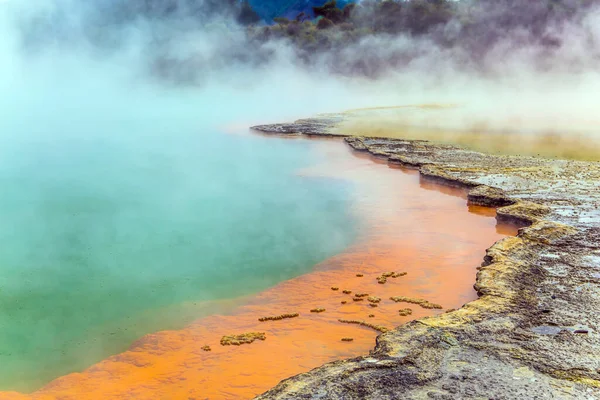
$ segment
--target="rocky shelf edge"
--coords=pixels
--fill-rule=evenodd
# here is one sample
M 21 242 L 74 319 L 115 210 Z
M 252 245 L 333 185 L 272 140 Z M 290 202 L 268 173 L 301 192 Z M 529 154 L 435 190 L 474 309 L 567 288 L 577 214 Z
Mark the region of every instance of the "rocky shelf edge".
M 422 178 L 445 184 L 468 188 L 468 203 L 497 207 L 497 219 L 523 225 L 517 236 L 502 239 L 488 249 L 477 274 L 475 287 L 480 297 L 453 312 L 410 322 L 378 337 L 375 348 L 369 355 L 330 363 L 285 380 L 257 399 L 520 399 L 553 398 L 600 399 L 600 163 L 489 155 L 449 145 L 440 145 L 425 141 L 345 136 L 344 140 L 354 149 L 387 158 L 388 162 L 419 169 Z M 330 129 L 340 119 L 327 117 L 301 120 L 293 124 L 262 125 L 252 128 L 260 132 L 284 134 L 331 135 Z

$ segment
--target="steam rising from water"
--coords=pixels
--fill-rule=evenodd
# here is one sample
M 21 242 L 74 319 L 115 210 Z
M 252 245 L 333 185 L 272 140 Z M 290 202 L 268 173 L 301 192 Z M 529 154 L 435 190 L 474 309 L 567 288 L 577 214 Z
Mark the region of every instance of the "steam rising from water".
M 179 6 L 177 13 L 146 12 L 145 17 L 123 11 L 126 4 L 145 4 L 118 0 L 101 0 L 85 3 L 73 0 L 48 0 L 43 8 L 31 8 L 9 1 L 14 29 L 3 33 L 3 48 L 10 42 L 13 51 L 3 51 L 9 66 L 14 63 L 15 51 L 25 56 L 24 65 L 12 65 L 30 78 L 32 68 L 41 80 L 64 86 L 81 86 L 81 81 L 94 81 L 104 88 L 108 79 L 128 96 L 150 97 L 137 91 L 175 84 L 191 98 L 212 98 L 200 107 L 213 120 L 228 121 L 231 117 L 263 123 L 321 112 L 338 111 L 351 108 L 432 103 L 457 105 L 453 111 L 435 114 L 410 113 L 363 116 L 354 126 L 362 134 L 371 123 L 381 133 L 411 126 L 444 131 L 523 133 L 595 140 L 600 122 L 595 111 L 599 92 L 600 10 L 585 2 L 562 1 L 555 9 L 560 18 L 549 18 L 544 7 L 507 0 L 479 8 L 467 0 L 455 3 L 477 21 L 471 32 L 466 30 L 463 21 L 455 20 L 424 35 L 413 36 L 403 33 L 370 35 L 332 52 L 322 51 L 313 55 L 309 64 L 300 61 L 293 46 L 285 41 L 273 40 L 260 44 L 248 40 L 243 29 L 225 11 L 218 13 L 212 0 L 190 2 L 173 0 Z M 356 15 L 356 24 L 367 24 L 374 16 L 365 11 Z M 529 30 L 518 24 L 529 19 Z M 436 137 L 452 139 L 452 135 L 438 134 Z M 164 97 L 164 87 L 155 94 Z M 58 83 L 56 73 L 65 80 Z M 441 45 L 448 42 L 457 43 L 451 46 Z M 352 132 L 350 126 L 343 131 Z
M 279 265 L 269 266 L 277 278 L 285 278 L 349 242 L 348 215 L 331 215 L 329 211 L 343 208 L 344 187 L 303 186 L 276 172 L 290 163 L 288 173 L 305 160 L 276 141 L 260 144 L 237 137 L 224 138 L 215 133 L 221 125 L 233 123 L 247 125 L 299 118 L 321 112 L 367 107 L 430 103 L 459 105 L 448 109 L 404 109 L 397 113 L 365 113 L 342 128 L 349 132 L 403 135 L 406 127 L 418 127 L 432 139 L 454 140 L 453 132 L 482 132 L 485 141 L 489 132 L 513 132 L 511 139 L 521 147 L 523 135 L 556 134 L 558 146 L 567 138 L 575 149 L 584 146 L 596 154 L 599 121 L 597 111 L 600 78 L 595 70 L 599 43 L 598 14 L 592 12 L 581 26 L 565 25 L 559 33 L 565 37 L 562 47 L 546 59 L 554 63 L 542 70 L 537 61 L 545 59 L 533 47 L 515 48 L 510 37 L 487 55 L 485 73 L 477 73 L 459 62 L 455 54 L 437 47 L 429 38 L 415 39 L 400 35 L 368 37 L 333 57 L 324 53 L 309 66 L 299 64 L 287 42 L 270 42 L 257 48 L 249 47 L 242 30 L 222 15 L 204 19 L 200 26 L 184 16 L 163 20 L 136 18 L 124 24 L 101 13 L 110 2 L 89 3 L 70 1 L 29 3 L 7 0 L 0 3 L 0 178 L 3 182 L 3 264 L 11 266 L 0 283 L 0 297 L 4 308 L 32 310 L 20 328 L 0 329 L 21 340 L 10 344 L 16 358 L 21 350 L 35 353 L 40 349 L 27 347 L 32 341 L 50 347 L 55 344 L 25 336 L 30 328 L 53 333 L 58 341 L 73 342 L 64 325 L 44 319 L 44 302 L 56 308 L 82 299 L 65 298 L 57 305 L 45 300 L 48 283 L 36 268 L 65 248 L 72 262 L 84 266 L 86 253 L 102 254 L 97 264 L 104 265 L 131 251 L 127 237 L 111 237 L 114 253 L 99 251 L 93 238 L 144 233 L 156 251 L 141 255 L 148 265 L 169 254 L 163 246 L 185 246 L 185 235 L 166 244 L 151 233 L 163 226 L 174 226 L 188 233 L 205 222 L 208 233 L 194 237 L 204 246 L 216 245 L 222 257 L 211 260 L 218 266 L 238 263 L 230 236 L 210 230 L 221 226 L 256 237 L 267 226 L 273 233 L 276 261 L 287 266 L 302 254 L 299 268 L 277 275 Z M 163 288 L 165 297 L 178 298 L 182 287 L 191 290 L 202 282 L 161 284 L 161 268 L 131 269 L 118 263 L 110 266 L 110 284 L 123 281 L 118 302 L 111 312 L 128 302 L 145 307 L 133 288 L 149 282 Z M 373 63 L 395 52 L 411 52 L 418 55 L 400 70 L 390 69 L 376 79 L 332 73 L 342 64 L 360 60 Z M 82 306 L 86 314 L 64 315 L 64 322 L 97 317 L 102 323 L 128 315 L 93 315 L 95 293 L 84 293 L 91 302 Z M 110 233 L 105 220 L 80 217 L 98 210 L 135 229 Z M 52 218 L 59 211 L 78 215 L 64 233 L 55 231 Z M 65 286 L 94 277 L 85 269 L 75 275 L 60 275 L 61 264 L 52 264 Z M 219 195 L 233 187 L 238 197 L 230 209 L 219 209 Z M 211 207 L 207 222 L 190 201 L 208 201 Z M 145 207 L 159 216 L 151 222 L 136 220 L 136 212 Z M 213 268 L 214 279 L 226 289 L 232 276 Z M 29 284 L 43 293 L 30 292 L 30 299 L 16 295 Z M 257 278 L 255 288 L 278 280 Z M 124 210 L 115 206 L 116 199 L 130 202 Z M 303 229 L 294 236 L 286 228 L 299 225 Z M 285 211 L 277 215 L 269 214 L 277 205 Z M 264 177 L 265 171 L 274 172 L 274 182 Z M 204 254 L 192 252 L 190 258 Z
M 111 354 L 124 350 L 132 341 L 149 332 L 176 327 L 205 312 L 220 312 L 219 304 L 201 307 L 203 301 L 249 294 L 307 271 L 316 263 L 340 251 L 354 239 L 354 221 L 347 208 L 348 189 L 345 185 L 294 176 L 294 171 L 313 162 L 309 144 L 294 144 L 281 140 L 219 134 L 219 126 L 232 122 L 246 126 L 259 121 L 289 118 L 322 110 L 330 100 L 320 93 L 344 91 L 337 84 L 316 88 L 305 75 L 282 71 L 238 70 L 236 75 L 217 70 L 201 85 L 172 85 L 147 72 L 154 40 L 144 34 L 144 25 L 125 27 L 132 35 L 116 47 L 100 47 L 86 40 L 33 42 L 23 36 L 19 26 L 30 11 L 21 9 L 22 4 L 0 3 L 0 179 L 4 188 L 0 201 L 0 389 L 33 390 L 59 375 L 83 368 Z M 64 14 L 76 18 L 78 9 L 63 10 Z M 279 91 L 295 93 L 284 101 Z

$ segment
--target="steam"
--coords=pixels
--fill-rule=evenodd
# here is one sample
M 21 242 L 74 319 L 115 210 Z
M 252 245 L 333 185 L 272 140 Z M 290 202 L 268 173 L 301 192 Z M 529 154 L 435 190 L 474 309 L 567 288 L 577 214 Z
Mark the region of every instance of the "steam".
M 232 180 L 240 192 L 237 215 L 227 212 L 217 200 L 213 205 L 233 233 L 245 229 L 255 238 L 275 198 L 295 211 L 288 214 L 313 225 L 316 211 L 341 206 L 321 203 L 335 188 L 326 188 L 305 204 L 298 204 L 292 185 L 282 193 L 267 193 L 265 203 L 256 204 L 243 196 L 262 183 L 258 168 L 267 166 L 275 174 L 279 166 L 296 161 L 291 154 L 283 153 L 273 165 L 268 162 L 285 149 L 274 144 L 273 154 L 265 154 L 247 144 L 238 160 L 230 143 L 242 143 L 243 138 L 229 137 L 229 147 L 221 145 L 214 135 L 224 125 L 248 126 L 261 123 L 288 121 L 320 113 L 350 110 L 339 132 L 378 136 L 411 137 L 459 143 L 488 151 L 592 159 L 599 158 L 600 38 L 600 12 L 592 6 L 567 6 L 567 13 L 527 29 L 530 20 L 506 30 L 502 20 L 540 14 L 531 3 L 524 12 L 516 2 L 498 2 L 492 13 L 481 16 L 478 24 L 466 30 L 464 21 L 453 19 L 420 34 L 405 30 L 364 34 L 337 46 L 325 46 L 309 53 L 288 37 L 259 38 L 252 29 L 240 25 L 236 1 L 171 1 L 179 7 L 163 9 L 129 7 L 145 1 L 105 0 L 89 1 L 63 0 L 36 1 L 0 0 L 0 179 L 29 191 L 24 198 L 3 196 L 3 201 L 18 210 L 3 226 L 38 227 L 47 216 L 34 207 L 60 207 L 40 194 L 49 185 L 64 184 L 64 194 L 73 186 L 85 186 L 84 203 L 100 207 L 97 192 L 118 196 L 136 186 L 121 180 L 128 168 L 146 167 L 160 175 L 170 190 L 151 190 L 146 197 L 160 205 L 164 219 L 190 227 L 186 198 L 207 188 L 218 192 Z M 5 256 L 52 254 L 59 248 L 86 250 L 80 230 L 99 236 L 101 223 L 83 221 L 62 243 L 60 232 L 44 232 L 23 243 L 4 231 Z M 33 271 L 25 281 L 16 280 L 19 271 L 9 271 L 12 278 L 1 281 L 0 296 L 5 302 L 27 282 L 42 293 L 47 283 Z M 344 242 L 346 227 L 323 216 L 317 226 L 324 238 L 315 237 L 316 243 Z M 160 282 L 162 271 L 147 271 L 139 277 L 119 263 L 110 269 L 120 281 Z M 45 325 L 35 332 L 50 331 L 66 342 L 65 328 L 34 313 L 27 317 Z M 114 182 L 97 181 L 79 170 L 82 165 L 115 174 Z M 277 249 L 286 266 L 294 261 L 285 253 L 303 240 L 292 237 Z M 353 23 L 367 26 L 372 16 L 369 3 L 365 2 Z M 238 217 L 256 215 L 255 223 L 239 227 Z M 234 167 L 222 181 L 212 171 L 222 171 L 227 164 Z M 274 237 L 287 238 L 289 233 L 276 225 Z M 0 376 L 16 386 L 22 384 L 1 370 Z M 49 161 L 58 168 L 58 177 L 44 168 Z M 327 33 L 335 38 L 346 34 L 337 27 Z M 226 238 L 217 243 L 227 259 Z M 61 276 L 67 286 L 77 277 Z M 187 285 L 169 293 L 175 297 Z M 171 168 L 186 173 L 169 175 Z M 109 320 L 110 315 L 92 316 Z M 197 188 L 201 179 L 207 187 Z
M 275 70 L 244 62 L 224 62 L 225 43 L 235 42 L 244 32 L 219 14 L 200 29 L 191 29 L 177 17 L 166 21 L 144 18 L 107 25 L 103 30 L 93 25 L 103 20 L 102 11 L 83 2 L 28 3 L 9 0 L 0 3 L 0 176 L 4 189 L 0 207 L 3 222 L 0 276 L 0 390 L 34 390 L 61 374 L 80 370 L 109 355 L 122 351 L 134 340 L 146 333 L 176 327 L 216 308 L 179 307 L 180 303 L 246 295 L 303 272 L 319 261 L 343 249 L 352 240 L 352 217 L 345 214 L 345 188 L 292 177 L 294 168 L 306 166 L 310 152 L 300 143 L 297 151 L 281 141 L 219 134 L 221 125 L 234 123 L 245 128 L 255 123 L 296 118 L 329 108 L 333 96 L 350 92 L 338 80 L 323 85 L 311 83 L 311 76 L 284 62 Z M 169 58 L 167 76 L 156 72 L 156 59 Z

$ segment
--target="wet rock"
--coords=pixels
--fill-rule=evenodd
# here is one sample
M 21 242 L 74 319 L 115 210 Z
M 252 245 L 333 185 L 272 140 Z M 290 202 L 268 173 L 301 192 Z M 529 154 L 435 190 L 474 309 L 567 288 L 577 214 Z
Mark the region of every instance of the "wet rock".
M 345 135 L 337 135 L 330 132 L 330 130 L 335 124 L 341 120 L 341 116 L 334 114 L 329 114 L 327 117 L 321 118 L 299 120 L 291 124 L 284 124 L 259 125 L 249 128 L 263 133 L 293 135 L 304 134 L 310 136 L 331 136 L 342 137 Z
M 470 204 L 491 207 L 501 207 L 511 205 L 515 203 L 515 201 L 509 198 L 505 192 L 501 189 L 487 186 L 488 185 L 480 185 L 468 191 L 468 203 Z
M 539 204 L 527 201 L 519 201 L 512 205 L 503 207 L 497 209 L 497 214 L 496 219 L 502 222 L 525 226 L 528 226 L 535 222 L 540 218 L 546 215 L 550 212 L 550 208 Z

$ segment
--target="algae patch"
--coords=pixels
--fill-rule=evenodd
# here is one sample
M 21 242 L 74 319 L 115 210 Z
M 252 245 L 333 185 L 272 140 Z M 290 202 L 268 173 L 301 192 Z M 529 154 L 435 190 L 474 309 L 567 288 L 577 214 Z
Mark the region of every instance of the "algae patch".
M 221 338 L 220 344 L 224 346 L 232 345 L 237 346 L 244 344 L 252 344 L 255 340 L 259 340 L 264 341 L 266 338 L 266 332 L 249 332 L 245 333 L 236 335 L 226 335 Z

